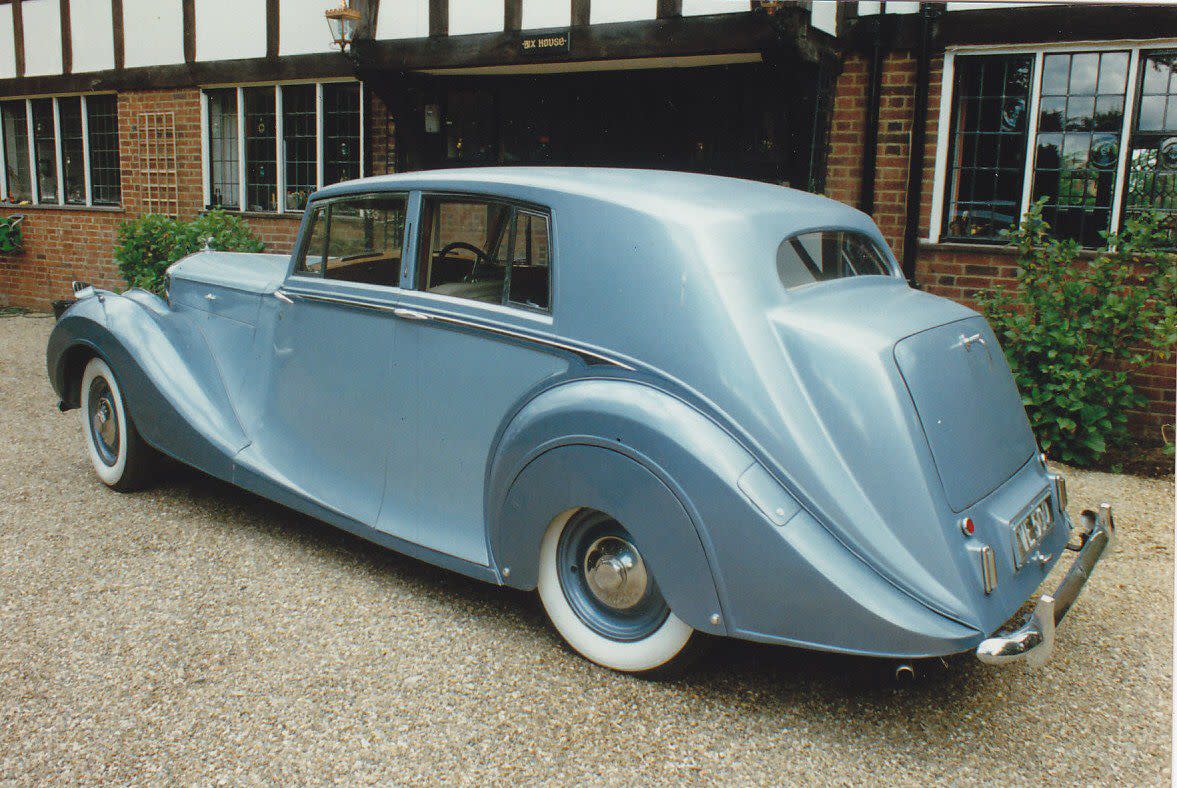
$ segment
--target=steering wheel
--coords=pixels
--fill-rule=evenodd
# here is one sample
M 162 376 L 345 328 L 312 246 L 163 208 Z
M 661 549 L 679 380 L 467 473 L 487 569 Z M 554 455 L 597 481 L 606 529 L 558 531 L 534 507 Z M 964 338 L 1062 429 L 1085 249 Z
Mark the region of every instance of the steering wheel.
M 466 281 L 473 282 L 478 266 L 489 258 L 486 252 L 474 245 L 463 241 L 454 241 L 444 246 L 436 255 L 441 258 L 445 258 L 450 251 L 457 249 L 462 249 L 473 252 L 475 256 L 473 265 L 469 273 L 466 278 Z

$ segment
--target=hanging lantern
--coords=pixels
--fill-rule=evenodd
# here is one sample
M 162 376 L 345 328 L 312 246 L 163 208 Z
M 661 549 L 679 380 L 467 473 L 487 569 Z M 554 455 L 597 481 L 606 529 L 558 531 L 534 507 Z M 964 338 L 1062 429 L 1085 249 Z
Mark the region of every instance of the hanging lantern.
M 352 43 L 355 31 L 361 18 L 361 14 L 350 6 L 350 0 L 342 0 L 342 6 L 327 10 L 325 16 L 334 42 L 342 51 L 346 52 Z

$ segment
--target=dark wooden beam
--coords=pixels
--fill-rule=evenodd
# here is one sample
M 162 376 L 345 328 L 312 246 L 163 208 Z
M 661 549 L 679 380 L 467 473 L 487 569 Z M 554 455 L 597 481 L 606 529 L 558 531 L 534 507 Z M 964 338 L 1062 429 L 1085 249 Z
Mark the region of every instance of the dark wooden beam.
M 934 43 L 942 46 L 950 44 L 1009 44 L 1090 40 L 1149 39 L 1177 31 L 1177 6 L 1157 3 L 1125 5 L 1077 4 L 1006 8 L 987 10 L 947 12 L 939 18 Z M 918 14 L 911 14 L 911 27 L 919 27 Z
M 279 0 L 266 0 L 266 58 L 277 58 L 279 54 Z
M 522 29 L 522 0 L 505 0 L 504 5 L 504 30 L 509 32 L 514 31 L 518 31 Z
M 25 72 L 25 60 L 24 31 L 22 7 L 22 0 L 12 0 L 12 11 L 14 42 L 15 72 L 18 77 L 22 77 Z
M 196 61 L 195 30 L 196 25 L 195 12 L 195 0 L 182 0 L 182 18 L 184 59 L 186 63 L 192 63 Z
M 657 18 L 664 19 L 682 16 L 682 0 L 657 0 Z
M 588 26 L 590 23 L 590 0 L 572 0 L 571 17 L 571 26 Z
M 432 37 L 440 37 L 448 35 L 449 25 L 449 7 L 448 0 L 430 0 L 429 5 L 429 35 Z
M 353 0 L 352 6 L 362 15 L 355 32 L 355 39 L 375 39 L 380 5 L 380 0 Z
M 409 39 L 393 41 L 357 41 L 352 52 L 363 69 L 374 71 L 410 72 L 415 70 L 564 62 L 742 53 L 764 53 L 788 62 L 799 60 L 814 62 L 819 51 L 808 41 L 794 40 L 806 26 L 803 8 L 785 8 L 777 12 L 777 24 L 770 24 L 763 14 L 748 12 L 595 25 L 579 28 L 572 37 L 569 51 L 521 58 L 517 33 L 508 31 L 427 39 Z
M 125 40 L 123 6 L 122 0 L 111 0 L 113 40 L 114 69 L 123 69 L 125 65 Z
M 59 0 L 60 29 L 62 52 L 62 70 L 65 75 L 72 72 L 72 37 L 70 0 Z

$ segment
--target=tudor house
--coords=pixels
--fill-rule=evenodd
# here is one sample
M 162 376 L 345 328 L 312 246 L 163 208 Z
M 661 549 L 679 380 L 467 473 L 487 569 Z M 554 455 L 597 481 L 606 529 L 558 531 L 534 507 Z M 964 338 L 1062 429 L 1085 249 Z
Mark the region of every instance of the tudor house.
M 127 218 L 153 212 L 187 218 L 214 206 L 242 214 L 271 251 L 289 251 L 307 196 L 321 185 L 372 174 L 423 168 L 499 164 L 555 164 L 674 168 L 764 180 L 826 194 L 872 214 L 914 283 L 964 302 L 979 288 L 1013 282 L 1013 259 L 998 237 L 1033 201 L 1044 198 L 1055 232 L 1092 246 L 1136 211 L 1159 208 L 1177 214 L 1177 6 L 1167 4 L 1066 6 L 1035 3 L 793 2 L 750 0 L 347 0 L 357 19 L 344 47 L 335 41 L 324 16 L 340 0 L 0 0 L 0 216 L 22 215 L 23 248 L 0 256 L 0 304 L 45 309 L 78 278 L 115 289 L 123 286 L 111 257 L 117 225 Z M 1174 366 L 1160 365 L 1138 381 L 1153 403 L 1137 420 L 1146 430 L 1174 420 Z

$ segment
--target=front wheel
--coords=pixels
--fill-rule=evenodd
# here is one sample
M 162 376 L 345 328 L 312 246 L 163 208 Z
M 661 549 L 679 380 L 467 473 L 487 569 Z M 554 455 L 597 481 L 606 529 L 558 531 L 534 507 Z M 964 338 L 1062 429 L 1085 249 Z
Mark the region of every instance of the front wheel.
M 695 630 L 672 614 L 635 540 L 621 524 L 603 512 L 584 509 L 565 512 L 551 523 L 541 543 L 538 583 L 539 596 L 553 625 L 569 645 L 587 659 L 613 670 L 635 673 L 665 672 L 682 665 Z
M 127 412 L 123 395 L 115 376 L 106 362 L 96 356 L 88 362 L 82 377 L 80 395 L 80 409 L 85 442 L 93 468 L 103 483 L 118 491 L 129 491 L 141 488 L 148 480 L 154 464 L 154 450 L 143 441 Z

